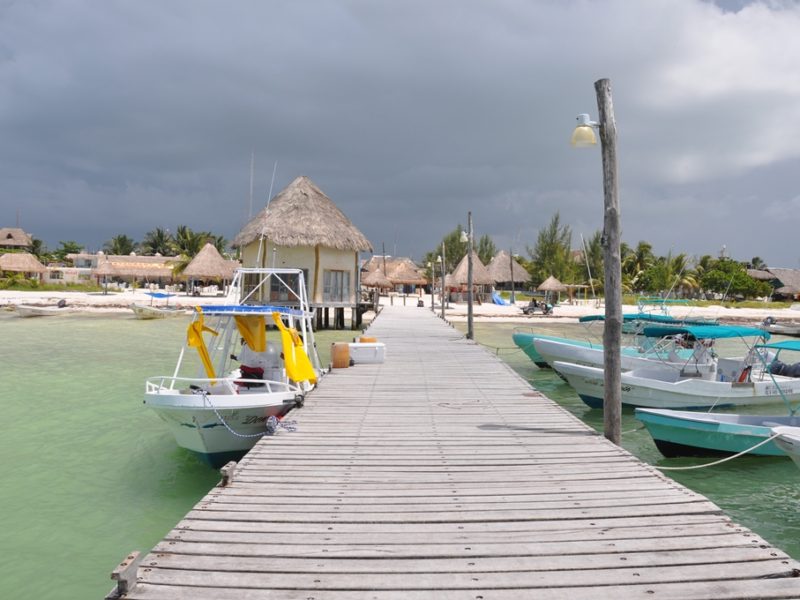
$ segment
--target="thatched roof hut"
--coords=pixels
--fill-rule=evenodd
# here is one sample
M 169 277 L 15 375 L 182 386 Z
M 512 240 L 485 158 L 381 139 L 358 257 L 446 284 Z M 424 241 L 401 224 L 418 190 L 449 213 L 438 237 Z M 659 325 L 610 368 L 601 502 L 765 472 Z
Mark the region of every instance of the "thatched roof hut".
M 34 255 L 27 253 L 14 252 L 0 255 L 0 271 L 28 273 L 35 274 L 41 274 L 46 272 L 46 268 Z
M 510 256 L 508 252 L 501 250 L 493 257 L 487 266 L 488 271 L 496 283 L 508 283 L 513 282 L 522 284 L 526 282 L 531 278 L 526 269 Z
M 372 272 L 379 269 L 383 271 L 385 266 L 385 273 L 387 278 L 395 285 L 424 285 L 429 282 L 428 278 L 410 258 L 406 257 L 394 257 L 378 255 L 374 255 L 364 264 L 364 269 L 369 272 Z
M 393 284 L 383 273 L 380 269 L 376 269 L 365 274 L 362 278 L 362 286 L 367 287 L 371 287 L 385 289 L 392 288 Z
M 114 275 L 120 277 L 137 277 L 147 279 L 151 279 L 164 278 L 171 279 L 173 275 L 173 266 L 179 260 L 178 257 L 143 256 L 132 255 L 107 255 L 107 259 L 114 270 Z
M 0 228 L 0 247 L 14 249 L 24 249 L 32 247 L 32 237 L 20 228 Z
M 368 240 L 338 208 L 308 177 L 300 176 L 276 196 L 238 233 L 233 242 L 233 247 L 244 247 L 263 236 L 275 245 L 287 247 L 306 246 L 321 246 L 340 250 L 363 251 L 372 251 L 372 246 Z
M 567 291 L 567 286 L 560 282 L 558 279 L 551 275 L 543 282 L 536 288 L 540 291 L 551 292 L 562 292 Z
M 473 285 L 494 285 L 495 281 L 484 264 L 483 264 L 474 249 L 472 252 L 473 274 Z M 465 255 L 461 260 L 453 272 L 453 281 L 460 285 L 467 285 L 468 273 L 468 255 Z M 448 284 L 451 282 L 447 280 Z
M 238 261 L 231 261 L 224 258 L 219 252 L 214 245 L 210 243 L 206 244 L 187 266 L 181 274 L 187 278 L 206 279 L 217 279 L 228 280 L 233 278 L 234 271 L 238 268 Z
M 754 279 L 761 281 L 770 281 L 776 278 L 774 274 L 767 270 L 751 269 L 747 269 L 746 272 L 748 276 Z

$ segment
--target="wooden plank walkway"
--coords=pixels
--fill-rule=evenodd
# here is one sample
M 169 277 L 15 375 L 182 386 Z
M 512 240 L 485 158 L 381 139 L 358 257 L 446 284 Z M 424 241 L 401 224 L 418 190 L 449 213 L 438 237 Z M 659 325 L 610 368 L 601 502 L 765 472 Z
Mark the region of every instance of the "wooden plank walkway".
M 490 600 L 573 598 L 800 598 L 799 564 L 751 532 L 735 524 L 707 499 L 681 486 L 609 442 L 531 387 L 504 363 L 422 308 L 387 307 L 368 332 L 387 344 L 387 362 L 334 371 L 325 378 L 296 415 L 300 429 L 263 439 L 240 463 L 231 486 L 214 488 L 140 563 L 137 585 L 124 598 L 143 600 L 180 599 L 375 600 L 469 599 Z

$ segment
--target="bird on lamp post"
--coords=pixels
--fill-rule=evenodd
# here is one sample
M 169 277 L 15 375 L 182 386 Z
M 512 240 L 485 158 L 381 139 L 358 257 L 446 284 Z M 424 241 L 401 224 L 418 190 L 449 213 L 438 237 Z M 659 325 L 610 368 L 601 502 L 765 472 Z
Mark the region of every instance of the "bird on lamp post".
M 468 242 L 467 255 L 468 260 L 467 263 L 468 267 L 467 276 L 467 339 L 474 340 L 473 311 L 473 259 L 472 255 L 473 249 L 473 231 L 471 211 L 468 211 L 468 233 L 462 231 L 461 238 L 461 242 Z

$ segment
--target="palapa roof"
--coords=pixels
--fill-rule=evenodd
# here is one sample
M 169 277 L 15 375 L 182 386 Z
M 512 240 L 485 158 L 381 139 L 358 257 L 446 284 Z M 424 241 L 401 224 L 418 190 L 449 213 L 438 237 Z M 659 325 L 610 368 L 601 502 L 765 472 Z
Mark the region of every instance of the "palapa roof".
M 368 272 L 362 277 L 362 285 L 366 287 L 389 288 L 393 287 L 393 283 L 386 277 L 380 269 L 376 269 L 376 270 Z
M 33 254 L 16 252 L 11 252 L 0 255 L 0 271 L 31 273 L 42 273 L 46 272 L 46 268 Z
M 13 247 L 26 248 L 32 246 L 32 237 L 20 228 L 0 228 L 0 246 L 7 247 Z
M 776 292 L 784 294 L 793 294 L 800 293 L 800 270 L 796 269 L 782 268 L 768 268 L 769 273 L 773 275 L 772 279 L 777 279 L 781 285 L 776 288 Z
M 557 279 L 551 275 L 541 284 L 537 288 L 537 290 L 542 291 L 552 291 L 559 292 L 567 290 L 567 286 L 562 283 Z
M 409 257 L 392 257 L 380 255 L 373 255 L 365 264 L 363 269 L 369 272 L 379 270 L 383 271 L 385 264 L 385 273 L 387 278 L 391 281 L 393 285 L 424 285 L 428 283 L 428 279 L 425 275 Z
M 179 261 L 179 257 L 143 256 L 133 255 L 105 255 L 105 258 L 98 257 L 98 266 L 92 270 L 94 275 L 103 275 L 102 271 L 98 273 L 98 268 L 103 265 L 103 269 L 110 268 L 111 272 L 107 274 L 123 277 L 143 277 L 147 278 L 158 277 L 172 278 L 173 274 L 173 267 Z M 102 263 L 108 263 L 109 267 L 105 267 Z
M 493 285 L 495 281 L 484 264 L 483 264 L 474 249 L 472 252 L 473 274 L 473 285 Z M 455 283 L 459 285 L 466 285 L 468 277 L 468 254 L 465 254 L 453 272 L 452 276 Z M 452 283 L 447 279 L 448 286 Z
M 233 247 L 241 247 L 249 244 L 263 236 L 277 245 L 288 247 L 305 246 L 314 247 L 318 245 L 340 250 L 365 251 L 372 251 L 372 246 L 368 240 L 328 197 L 307 177 L 300 176 L 279 193 L 238 233 L 233 242 Z
M 222 256 L 214 245 L 210 243 L 206 243 L 205 245 L 192 260 L 182 273 L 183 276 L 194 278 L 207 278 L 232 279 L 234 272 L 239 265 L 238 261 L 231 261 L 224 258 Z
M 531 278 L 526 269 L 515 260 L 511 259 L 508 252 L 501 250 L 492 259 L 486 267 L 496 283 L 513 281 L 516 283 L 521 283 L 526 282 Z M 512 275 L 512 268 L 513 270 L 513 278 Z
M 111 276 L 116 275 L 116 271 L 113 266 L 108 257 L 98 258 L 98 266 L 92 270 L 95 276 Z
M 746 271 L 747 275 L 754 279 L 762 281 L 769 281 L 776 278 L 773 274 L 766 270 L 752 269 L 747 269 Z

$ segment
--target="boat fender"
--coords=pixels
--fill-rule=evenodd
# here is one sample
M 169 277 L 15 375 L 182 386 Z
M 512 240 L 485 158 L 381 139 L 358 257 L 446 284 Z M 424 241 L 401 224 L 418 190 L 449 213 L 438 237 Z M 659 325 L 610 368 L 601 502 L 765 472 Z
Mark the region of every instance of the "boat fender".
M 748 381 L 752 368 L 752 366 L 748 365 L 742 371 L 737 380 L 737 383 L 743 383 Z

